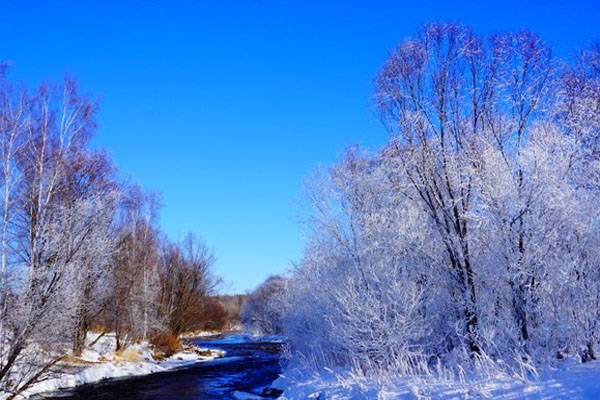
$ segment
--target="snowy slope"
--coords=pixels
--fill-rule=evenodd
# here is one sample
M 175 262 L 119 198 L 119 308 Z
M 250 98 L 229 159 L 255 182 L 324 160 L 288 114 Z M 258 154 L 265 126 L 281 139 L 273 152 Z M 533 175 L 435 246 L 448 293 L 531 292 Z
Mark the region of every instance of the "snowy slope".
M 500 377 L 493 379 L 480 380 L 474 379 L 463 382 L 449 381 L 402 380 L 390 384 L 389 379 L 376 380 L 354 375 L 349 371 L 322 371 L 317 374 L 298 371 L 298 370 L 287 371 L 284 375 L 274 382 L 273 386 L 284 391 L 282 400 L 312 399 L 340 400 L 345 399 L 359 400 L 378 399 L 438 399 L 442 400 L 461 399 L 552 400 L 567 399 L 594 400 L 600 399 L 600 361 L 584 363 L 576 363 L 572 361 L 566 361 L 558 368 L 541 372 L 538 379 L 530 382 L 524 382 L 508 377 Z

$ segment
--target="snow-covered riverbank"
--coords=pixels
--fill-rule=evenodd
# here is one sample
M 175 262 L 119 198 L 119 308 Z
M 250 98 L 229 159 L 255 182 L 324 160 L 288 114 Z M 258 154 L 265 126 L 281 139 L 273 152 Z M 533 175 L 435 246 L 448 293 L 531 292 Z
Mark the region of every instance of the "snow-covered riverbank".
M 555 368 L 549 368 L 539 373 L 539 377 L 526 382 L 507 376 L 483 379 L 441 380 L 432 377 L 419 379 L 368 378 L 355 374 L 348 370 L 323 370 L 317 373 L 294 369 L 286 371 L 271 386 L 284 391 L 281 400 L 312 399 L 338 399 L 369 400 L 373 399 L 394 400 L 413 399 L 417 400 L 432 399 L 446 400 L 455 399 L 496 399 L 513 400 L 522 399 L 551 400 L 568 399 L 591 400 L 600 399 L 600 360 L 584 363 L 571 360 L 564 360 Z
M 33 385 L 16 398 L 20 399 L 28 398 L 34 395 L 66 388 L 71 388 L 85 384 L 98 382 L 106 379 L 145 375 L 180 368 L 196 363 L 212 360 L 223 356 L 224 352 L 219 350 L 205 349 L 189 344 L 184 345 L 181 351 L 162 359 L 155 356 L 152 347 L 147 341 L 127 347 L 124 351 L 114 352 L 115 346 L 115 339 L 113 334 L 107 334 L 101 337 L 97 334 L 89 334 L 86 341 L 88 345 L 79 357 L 69 356 L 55 366 L 54 371 L 45 379 Z M 7 395 L 0 395 L 0 400 L 9 396 Z

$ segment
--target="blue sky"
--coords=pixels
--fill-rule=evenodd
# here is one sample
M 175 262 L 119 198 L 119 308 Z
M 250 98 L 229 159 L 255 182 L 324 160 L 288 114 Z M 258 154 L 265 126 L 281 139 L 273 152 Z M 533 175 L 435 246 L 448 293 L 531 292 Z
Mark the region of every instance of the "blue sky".
M 588 1 L 461 1 L 363 1 L 193 1 L 123 1 L 28 1 L 2 2 L 0 17 L 0 60 L 12 61 L 11 78 L 32 85 L 69 75 L 78 79 L 83 89 L 101 100 L 100 127 L 96 143 L 107 148 L 120 168 L 145 187 L 157 189 L 163 192 L 162 227 L 175 239 L 191 230 L 200 235 L 217 254 L 216 272 L 228 283 L 221 289 L 227 293 L 249 291 L 269 275 L 282 271 L 301 256 L 303 241 L 296 220 L 301 183 L 313 168 L 333 162 L 345 145 L 358 144 L 371 148 L 380 145 L 386 138 L 370 107 L 372 80 L 390 49 L 425 22 L 442 20 L 464 22 L 482 33 L 527 27 L 535 31 L 565 55 L 572 48 L 600 38 L 600 2 Z

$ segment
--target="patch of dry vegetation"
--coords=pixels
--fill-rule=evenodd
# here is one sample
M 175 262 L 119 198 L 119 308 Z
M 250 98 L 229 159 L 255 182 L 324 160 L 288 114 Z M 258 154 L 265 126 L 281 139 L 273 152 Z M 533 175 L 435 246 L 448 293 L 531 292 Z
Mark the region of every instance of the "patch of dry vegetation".
M 178 352 L 182 347 L 181 340 L 170 332 L 164 331 L 159 331 L 154 334 L 149 340 L 153 347 L 154 355 L 154 359 L 161 359 L 169 357 Z

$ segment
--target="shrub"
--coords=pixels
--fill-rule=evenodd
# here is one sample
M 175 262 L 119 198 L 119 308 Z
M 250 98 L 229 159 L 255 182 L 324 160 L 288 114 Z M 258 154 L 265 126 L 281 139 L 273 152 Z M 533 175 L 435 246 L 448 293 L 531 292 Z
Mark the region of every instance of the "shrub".
M 171 333 L 167 331 L 159 331 L 150 336 L 150 343 L 153 345 L 155 354 L 164 357 L 168 357 L 178 352 L 181 347 L 181 343 L 179 338 Z

